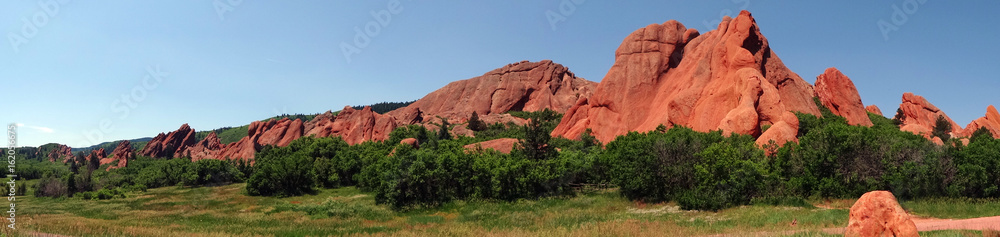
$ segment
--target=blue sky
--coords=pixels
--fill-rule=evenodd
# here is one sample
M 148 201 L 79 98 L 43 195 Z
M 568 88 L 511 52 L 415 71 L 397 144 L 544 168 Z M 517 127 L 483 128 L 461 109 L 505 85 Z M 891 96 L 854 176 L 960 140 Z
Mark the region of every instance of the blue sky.
M 675 19 L 702 32 L 713 29 L 722 15 L 734 15 L 744 8 L 751 11 L 776 54 L 793 70 L 811 83 L 826 67 L 836 67 L 854 80 L 865 104 L 876 104 L 891 116 L 905 91 L 923 95 L 962 125 L 984 115 L 987 105 L 1000 103 L 1000 81 L 993 71 L 1000 66 L 1000 28 L 992 26 L 999 1 L 796 1 L 723 0 L 719 1 L 504 1 L 441 1 L 401 0 L 397 6 L 388 6 L 389 0 L 355 1 L 256 1 L 252 0 L 100 1 L 37 0 L 0 2 L 0 30 L 6 41 L 0 45 L 0 80 L 4 81 L 0 122 L 24 124 L 19 129 L 19 145 L 35 146 L 54 141 L 79 148 L 97 142 L 153 136 L 188 123 L 197 130 L 240 125 L 282 113 L 316 113 L 352 105 L 417 99 L 450 82 L 473 77 L 515 61 L 552 59 L 588 80 L 600 81 L 613 63 L 615 49 L 630 32 L 647 25 Z M 355 44 L 356 27 L 363 32 L 367 25 L 374 35 Z M 553 26 L 545 15 L 549 10 L 566 18 Z M 879 28 L 879 20 L 898 28 L 885 36 Z M 348 61 L 342 50 L 342 43 L 358 48 Z M 371 12 L 392 15 L 380 23 Z M 893 24 L 894 8 L 900 8 L 899 15 Z

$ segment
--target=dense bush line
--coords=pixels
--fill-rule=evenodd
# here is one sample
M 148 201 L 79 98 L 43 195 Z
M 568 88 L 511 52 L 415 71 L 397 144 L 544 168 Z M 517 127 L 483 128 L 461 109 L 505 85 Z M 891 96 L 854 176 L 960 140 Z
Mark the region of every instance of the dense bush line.
M 944 146 L 938 146 L 922 136 L 902 131 L 890 120 L 881 116 L 869 114 L 875 125 L 871 127 L 846 125 L 846 120 L 823 111 L 827 115 L 821 118 L 806 114 L 799 114 L 801 136 L 798 143 L 787 143 L 769 156 L 755 146 L 751 138 L 734 134 L 726 138 L 720 132 L 700 133 L 680 126 L 665 132 L 630 133 L 609 143 L 599 162 L 608 166 L 608 179 L 619 186 L 623 195 L 631 199 L 649 201 L 676 201 L 685 209 L 716 210 L 736 205 L 748 204 L 752 199 L 778 199 L 788 197 L 811 198 L 855 198 L 870 190 L 890 190 L 900 199 L 949 196 L 953 197 L 1000 198 L 1000 171 L 1000 143 L 986 130 L 978 131 L 966 146 L 960 140 L 952 139 Z
M 761 150 L 751 136 L 697 131 L 683 127 L 661 127 L 645 133 L 631 132 L 603 145 L 587 132 L 575 140 L 548 137 L 561 115 L 550 111 L 510 113 L 531 120 L 526 124 L 449 124 L 445 121 L 433 131 L 418 125 L 400 127 L 391 133 L 386 141 L 349 145 L 339 138 L 301 137 L 285 147 L 266 146 L 256 154 L 255 164 L 214 160 L 154 159 L 143 157 L 129 163 L 128 167 L 108 171 L 78 157 L 81 165 L 64 165 L 29 159 L 20 162 L 30 165 L 22 175 L 41 178 L 35 188 L 35 196 L 80 196 L 86 199 L 102 199 L 122 196 L 129 192 L 174 185 L 195 186 L 247 181 L 246 191 L 248 195 L 291 196 L 313 193 L 318 188 L 354 186 L 375 196 L 376 202 L 397 209 L 432 206 L 455 200 L 491 200 L 506 201 L 553 196 L 573 195 L 575 184 L 612 184 L 625 198 L 647 202 L 675 201 L 684 209 L 715 210 L 753 203 L 783 203 L 806 198 L 853 198 L 872 190 L 890 190 L 900 199 L 941 197 L 1000 198 L 1000 142 L 984 129 L 977 131 L 964 143 L 962 138 L 950 138 L 941 133 L 931 134 L 945 141 L 946 145 L 936 145 L 922 136 L 899 130 L 897 121 L 869 113 L 874 127 L 852 126 L 822 106 L 821 115 L 799 114 L 799 141 Z M 511 154 L 465 149 L 463 145 L 503 137 L 521 139 Z M 340 216 L 359 211 L 336 202 L 309 208 L 316 215 Z M 452 137 L 448 131 L 458 126 L 475 126 L 475 137 Z M 399 143 L 405 138 L 417 139 L 418 147 Z M 941 125 L 934 130 L 947 130 Z
M 533 160 L 521 153 L 503 154 L 491 150 L 480 152 L 466 152 L 461 143 L 453 141 L 442 141 L 436 149 L 417 149 L 404 145 L 396 146 L 394 153 L 364 168 L 359 178 L 365 180 L 362 190 L 374 192 L 377 203 L 388 204 L 397 209 L 415 206 L 431 206 L 458 199 L 470 199 L 511 200 L 568 194 L 572 192 L 569 185 L 579 170 L 580 160 L 572 159 L 568 156 L 542 160 Z
M 140 157 L 135 160 L 131 161 L 127 167 L 105 171 L 105 166 L 100 166 L 97 160 L 81 162 L 85 166 L 77 167 L 76 163 L 71 163 L 68 172 L 47 172 L 41 180 L 34 186 L 34 196 L 57 197 L 68 196 L 72 197 L 78 194 L 85 199 L 104 199 L 116 197 L 123 197 L 126 192 L 143 191 L 149 188 L 153 188 L 177 185 L 190 186 L 216 185 L 244 181 L 245 174 L 236 167 L 248 167 L 246 163 L 239 161 L 201 160 L 193 162 L 187 159 L 155 159 L 147 157 Z

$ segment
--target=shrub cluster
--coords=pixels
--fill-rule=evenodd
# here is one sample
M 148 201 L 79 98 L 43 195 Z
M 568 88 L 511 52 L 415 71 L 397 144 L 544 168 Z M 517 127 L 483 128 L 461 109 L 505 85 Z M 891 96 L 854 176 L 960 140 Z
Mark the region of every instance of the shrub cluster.
M 504 154 L 490 151 L 467 153 L 459 142 L 446 140 L 441 142 L 436 149 L 425 148 L 417 149 L 404 145 L 396 146 L 393 154 L 379 160 L 364 168 L 359 178 L 364 180 L 362 190 L 374 192 L 377 203 L 390 205 L 395 209 L 403 209 L 416 206 L 432 206 L 456 199 L 481 199 L 510 200 L 567 194 L 572 192 L 569 186 L 580 163 L 567 157 L 559 157 L 543 160 L 530 159 L 522 153 Z
M 380 156 L 385 156 L 385 145 L 381 143 L 368 142 L 354 146 L 350 146 L 339 137 L 328 137 L 322 138 L 304 137 L 294 141 L 285 147 L 266 146 L 254 156 L 256 163 L 248 180 L 247 191 L 249 195 L 274 196 L 291 196 L 312 193 L 316 187 L 336 187 L 358 184 L 354 176 L 359 173 L 364 165 Z
M 674 127 L 664 132 L 652 131 L 645 133 L 632 132 L 609 143 L 606 150 L 600 157 L 600 164 L 608 167 L 608 177 L 613 184 L 617 185 L 624 196 L 631 199 L 652 202 L 676 200 L 685 209 L 717 210 L 735 205 L 749 204 L 753 197 L 757 197 L 768 184 L 773 182 L 763 151 L 757 148 L 752 137 L 744 135 L 733 134 L 727 138 L 721 132 L 701 133 L 685 127 Z

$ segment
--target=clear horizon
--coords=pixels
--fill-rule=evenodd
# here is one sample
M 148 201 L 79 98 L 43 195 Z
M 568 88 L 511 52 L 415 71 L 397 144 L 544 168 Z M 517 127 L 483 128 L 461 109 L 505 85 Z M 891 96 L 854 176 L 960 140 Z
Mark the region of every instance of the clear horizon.
M 1000 55 L 1000 29 L 988 26 L 992 10 L 1000 9 L 1000 1 L 949 2 L 918 0 L 771 3 L 746 0 L 699 2 L 630 1 L 614 2 L 573 0 L 480 2 L 372 1 L 350 3 L 311 1 L 282 3 L 232 0 L 96 3 L 62 0 L 3 2 L 0 6 L 0 30 L 8 41 L 0 46 L 0 76 L 7 84 L 0 96 L 4 103 L 0 124 L 18 123 L 18 146 L 37 146 L 53 142 L 81 148 L 103 142 L 148 137 L 175 130 L 185 122 L 198 131 L 245 124 L 280 114 L 313 114 L 355 105 L 416 100 L 452 81 L 468 79 L 513 62 L 550 60 L 566 66 L 578 76 L 599 82 L 614 63 L 614 51 L 628 34 L 646 25 L 675 20 L 702 33 L 715 28 L 723 15 L 736 16 L 742 9 L 750 10 L 774 52 L 788 67 L 810 83 L 828 67 L 836 67 L 853 80 L 865 105 L 876 105 L 891 118 L 906 91 L 925 97 L 963 127 L 985 114 L 988 105 L 1000 105 L 1000 81 L 989 70 L 1000 66 L 994 55 Z

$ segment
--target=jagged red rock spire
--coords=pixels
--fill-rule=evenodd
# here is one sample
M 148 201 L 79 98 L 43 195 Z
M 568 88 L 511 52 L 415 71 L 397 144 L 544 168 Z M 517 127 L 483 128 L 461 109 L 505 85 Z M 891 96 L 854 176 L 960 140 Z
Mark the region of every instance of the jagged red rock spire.
M 187 155 L 185 151 L 196 143 L 195 136 L 195 130 L 191 129 L 189 125 L 185 123 L 177 130 L 166 134 L 162 133 L 159 134 L 147 143 L 147 144 L 140 153 L 141 155 L 160 158 L 161 157 L 175 158 Z
M 101 159 L 99 164 L 103 165 L 113 163 L 117 160 L 117 164 L 113 166 L 110 166 L 106 169 L 109 170 L 115 168 L 119 168 L 126 167 L 129 161 L 135 159 L 135 154 L 130 141 L 124 140 L 119 142 L 115 149 L 111 152 L 111 157 Z
M 986 115 L 973 121 L 969 124 L 965 128 L 961 135 L 964 136 L 970 136 L 977 130 L 981 128 L 985 128 L 989 130 L 995 138 L 1000 139 L 1000 114 L 996 108 L 991 104 L 987 109 Z
M 616 52 L 616 61 L 590 98 L 579 100 L 564 116 L 552 135 L 575 139 L 588 127 L 600 141 L 606 143 L 630 131 L 651 131 L 661 124 L 686 126 L 698 131 L 720 130 L 760 136 L 758 143 L 795 141 L 798 122 L 792 111 L 819 115 L 813 99 L 816 95 L 812 87 L 784 65 L 773 51 L 749 12 L 743 11 L 734 19 L 726 16 L 716 29 L 701 35 L 694 29 L 688 29 L 676 21 L 671 20 L 661 24 L 653 24 L 635 31 L 624 40 Z M 762 133 L 761 126 L 770 126 L 766 133 Z

